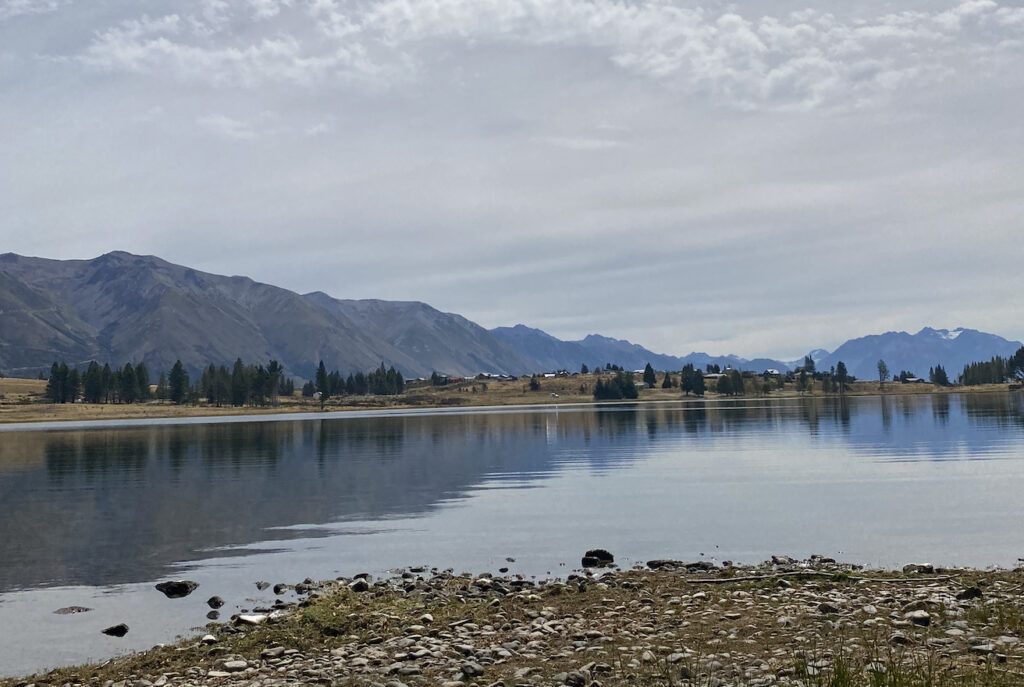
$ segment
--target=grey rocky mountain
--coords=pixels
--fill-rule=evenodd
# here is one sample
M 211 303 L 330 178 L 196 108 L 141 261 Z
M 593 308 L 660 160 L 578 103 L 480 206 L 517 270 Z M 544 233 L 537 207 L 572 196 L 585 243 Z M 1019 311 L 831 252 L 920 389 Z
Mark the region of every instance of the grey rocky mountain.
M 193 372 L 211 363 L 229 364 L 239 357 L 246 362 L 280 361 L 289 374 L 310 379 L 319 361 L 344 372 L 367 371 L 382 364 L 393 365 L 408 376 L 429 376 L 434 369 L 450 374 L 531 372 L 534 364 L 464 317 L 441 312 L 422 303 L 335 300 L 321 293 L 302 295 L 243 277 L 228 277 L 200 272 L 153 257 L 114 252 L 89 260 L 62 261 L 0 254 L 0 370 L 23 376 L 47 369 L 56 358 L 79 366 L 93 359 L 117 364 L 144 361 L 153 372 L 167 370 L 178 358 Z
M 978 361 L 986 361 L 997 355 L 1006 357 L 1013 354 L 1022 346 L 1021 342 L 1008 340 L 1000 336 L 971 329 L 959 328 L 951 330 L 926 327 L 914 334 L 893 331 L 848 340 L 833 352 L 817 360 L 817 369 L 828 369 L 842 360 L 850 373 L 861 379 L 877 379 L 877 364 L 880 359 L 885 361 L 890 373 L 898 374 L 902 369 L 927 379 L 929 368 L 940 365 L 945 369 L 951 380 L 955 380 L 966 364 Z
M 343 300 L 318 292 L 302 295 L 241 276 L 218 276 L 170 263 L 156 257 L 114 252 L 89 260 L 56 260 L 0 254 L 0 371 L 17 376 L 33 376 L 58 359 L 82 367 L 92 359 L 113 364 L 145 362 L 153 373 L 167 370 L 179 358 L 193 373 L 210 364 L 231 364 L 237 357 L 247 362 L 280 361 L 288 374 L 309 380 L 320 360 L 345 373 L 393 365 L 408 377 L 429 376 L 432 371 L 453 375 L 485 373 L 523 374 L 615 364 L 634 371 L 649 363 L 658 370 L 678 370 L 690 362 L 701 370 L 710 364 L 760 372 L 766 369 L 788 370 L 802 363 L 692 353 L 685 356 L 658 354 L 628 341 L 592 334 L 578 341 L 565 341 L 523 325 L 487 330 L 459 315 L 441 312 L 424 303 L 374 300 Z M 925 376 L 929 367 L 940 363 L 954 379 L 966 363 L 1014 353 L 1022 344 L 971 329 L 946 330 L 926 328 L 915 334 L 892 332 L 850 340 L 831 353 L 817 348 L 809 354 L 823 370 L 842 360 L 858 378 L 875 378 L 877 361 L 883 358 L 893 374 L 903 369 Z
M 716 356 L 696 352 L 682 357 L 655 353 L 637 344 L 596 334 L 592 334 L 579 341 L 562 341 L 540 330 L 520 324 L 513 327 L 501 327 L 490 330 L 493 334 L 527 357 L 536 360 L 542 369 L 577 371 L 583 363 L 591 367 L 612 363 L 631 370 L 641 369 L 648 363 L 658 370 L 678 370 L 689 363 L 702 370 L 709 364 L 716 364 L 723 368 L 728 366 L 742 370 L 763 371 L 767 369 L 790 370 L 786 362 L 764 358 L 749 360 L 732 355 Z

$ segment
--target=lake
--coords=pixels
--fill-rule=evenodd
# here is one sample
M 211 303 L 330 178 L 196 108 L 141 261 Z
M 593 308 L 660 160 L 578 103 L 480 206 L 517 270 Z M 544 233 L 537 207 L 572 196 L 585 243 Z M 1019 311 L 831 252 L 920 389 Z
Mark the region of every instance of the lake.
M 755 563 L 778 553 L 804 557 L 814 553 L 877 567 L 924 561 L 940 565 L 1015 566 L 1024 550 L 1024 394 L 954 394 L 812 399 L 412 411 L 111 424 L 87 429 L 47 425 L 32 431 L 0 426 L 0 676 L 83 662 L 172 640 L 207 622 L 205 600 L 216 593 L 227 601 L 222 617 L 275 599 L 255 582 L 288 583 L 366 572 L 383 577 L 392 568 L 415 564 L 482 572 L 505 567 L 523 575 L 568 575 L 587 548 L 608 548 L 623 568 L 655 557 Z M 186 599 L 170 600 L 152 588 L 155 581 L 178 578 L 196 580 L 201 587 Z M 132 630 L 122 640 L 102 635 L 99 630 L 124 621 Z M 87 614 L 57 615 L 53 611 L 72 604 L 92 608 Z

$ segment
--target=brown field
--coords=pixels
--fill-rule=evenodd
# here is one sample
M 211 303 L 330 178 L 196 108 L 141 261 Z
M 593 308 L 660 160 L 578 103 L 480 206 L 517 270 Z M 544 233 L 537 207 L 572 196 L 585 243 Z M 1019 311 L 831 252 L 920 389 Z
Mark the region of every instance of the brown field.
M 440 387 L 430 386 L 429 382 L 414 382 L 409 384 L 405 393 L 399 396 L 348 396 L 329 399 L 325 411 L 395 408 L 463 407 L 505 405 L 550 405 L 593 402 L 592 393 L 597 377 L 593 375 L 572 375 L 564 377 L 542 378 L 540 391 L 530 391 L 527 377 L 515 381 L 469 380 Z M 14 378 L 0 378 L 0 423 L 153 418 L 306 412 L 319 411 L 319 403 L 299 396 L 282 399 L 278 407 L 216 407 L 203 404 L 178 406 L 167 402 L 154 401 L 131 404 L 50 404 L 43 399 L 46 381 Z M 909 384 L 885 383 L 882 393 L 895 395 L 912 394 L 1004 392 L 1009 388 L 1007 384 L 970 387 L 936 387 L 930 384 Z M 641 390 L 639 400 L 645 402 L 677 401 L 686 398 L 678 388 L 664 389 L 658 388 Z M 878 382 L 857 381 L 847 394 L 851 396 L 876 395 L 880 392 Z M 808 394 L 800 394 L 789 384 L 782 390 L 774 390 L 766 397 L 822 396 L 819 388 Z M 724 398 L 709 390 L 704 399 L 713 400 Z M 759 394 L 746 394 L 746 398 L 766 396 Z

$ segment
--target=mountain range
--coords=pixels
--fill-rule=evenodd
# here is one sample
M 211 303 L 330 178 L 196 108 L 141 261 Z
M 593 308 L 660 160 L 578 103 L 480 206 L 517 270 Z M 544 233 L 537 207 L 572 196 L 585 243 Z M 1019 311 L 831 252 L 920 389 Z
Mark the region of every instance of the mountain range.
M 117 251 L 89 260 L 58 260 L 0 254 L 0 371 L 17 376 L 35 376 L 57 359 L 81 366 L 93 359 L 114 364 L 144 361 L 152 371 L 166 371 L 179 358 L 192 373 L 212 363 L 229 364 L 238 357 L 247 362 L 280 361 L 289 375 L 311 379 L 320 360 L 344 373 L 393 365 L 408 377 L 426 377 L 434 370 L 451 375 L 528 373 L 613 364 L 636 370 L 649 363 L 657 369 L 680 369 L 689 362 L 702 369 L 708 364 L 760 371 L 771 368 L 786 371 L 803 362 L 692 353 L 681 357 L 656 353 L 628 341 L 592 334 L 578 341 L 564 341 L 522 324 L 488 330 L 459 315 L 442 312 L 422 302 L 338 299 L 321 292 L 301 294 L 239 276 L 219 276 L 176 265 L 154 256 L 141 256 Z M 884 359 L 893 373 L 903 369 L 925 375 L 928 367 L 941 363 L 953 378 L 966 363 L 1014 353 L 1022 344 L 970 329 L 943 330 L 925 328 L 916 334 L 893 332 L 850 340 L 831 353 L 818 348 L 809 354 L 823 370 L 843 359 L 853 376 L 875 378 L 877 360 Z

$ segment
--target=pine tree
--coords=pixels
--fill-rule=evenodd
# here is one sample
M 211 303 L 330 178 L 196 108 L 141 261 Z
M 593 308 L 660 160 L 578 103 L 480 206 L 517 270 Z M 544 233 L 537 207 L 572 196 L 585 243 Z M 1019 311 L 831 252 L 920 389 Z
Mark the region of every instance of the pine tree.
M 328 374 L 323 361 L 321 359 L 316 374 L 316 389 L 320 394 L 320 405 L 322 411 L 329 395 L 329 391 Z
M 179 405 L 183 404 L 187 399 L 189 392 L 189 377 L 180 360 L 177 360 L 170 372 L 169 377 L 169 397 L 172 402 Z
M 672 377 L 670 373 L 666 371 L 664 379 L 662 383 L 661 388 L 665 389 L 669 389 L 674 386 Z
M 647 388 L 653 388 L 656 382 L 656 375 L 654 370 L 650 363 L 648 362 L 645 367 L 643 373 L 643 381 Z
M 150 381 L 149 371 L 144 362 L 139 362 L 135 369 L 135 374 L 137 385 L 137 398 L 140 400 L 148 400 L 151 398 Z

